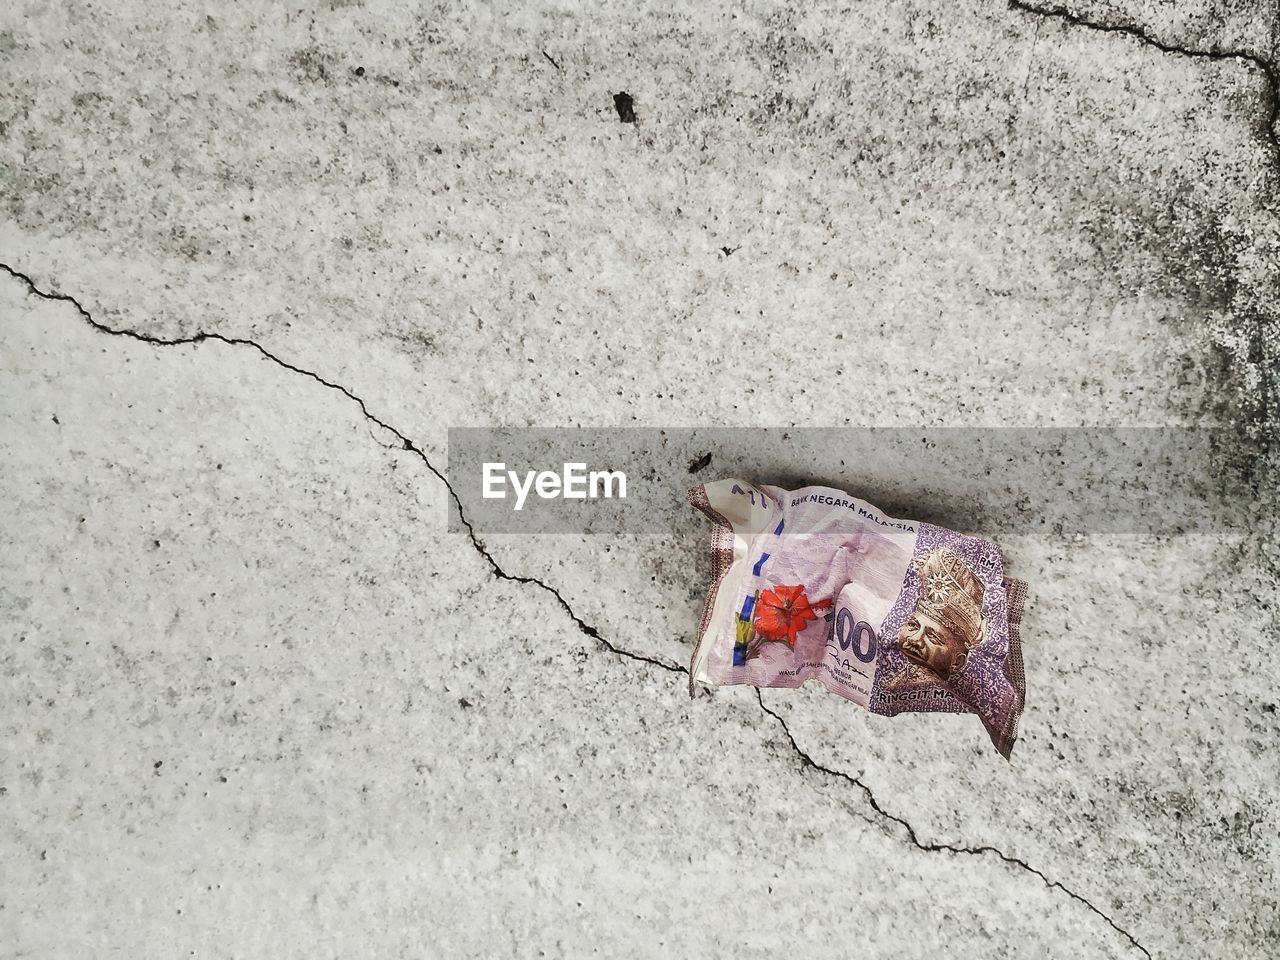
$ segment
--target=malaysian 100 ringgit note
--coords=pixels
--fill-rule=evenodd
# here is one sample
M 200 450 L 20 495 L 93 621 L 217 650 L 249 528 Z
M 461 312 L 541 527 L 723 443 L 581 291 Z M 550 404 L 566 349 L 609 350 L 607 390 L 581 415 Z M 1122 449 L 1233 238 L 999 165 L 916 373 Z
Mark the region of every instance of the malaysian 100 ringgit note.
M 1019 635 L 1026 584 L 1005 576 L 1003 555 L 993 542 L 922 522 L 894 519 L 862 500 L 832 488 L 813 486 L 792 490 L 728 479 L 691 488 L 689 502 L 712 520 L 712 578 L 692 660 L 689 685 L 749 684 L 758 687 L 797 687 L 811 679 L 878 715 L 914 712 L 977 713 L 1000 754 L 1009 758 L 1026 694 Z

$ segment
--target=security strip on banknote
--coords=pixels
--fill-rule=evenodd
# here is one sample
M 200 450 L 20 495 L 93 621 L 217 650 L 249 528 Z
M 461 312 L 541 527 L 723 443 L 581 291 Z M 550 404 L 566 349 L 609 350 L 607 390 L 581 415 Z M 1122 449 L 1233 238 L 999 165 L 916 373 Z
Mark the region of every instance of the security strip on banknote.
M 1026 696 L 1019 634 L 1026 584 L 1005 576 L 1003 556 L 995 543 L 926 523 L 896 519 L 848 493 L 818 485 L 794 490 L 727 479 L 691 488 L 688 501 L 712 520 L 712 577 L 690 669 L 690 695 L 698 684 L 794 688 L 811 679 L 877 714 L 940 712 L 978 714 L 998 752 L 1009 758 Z

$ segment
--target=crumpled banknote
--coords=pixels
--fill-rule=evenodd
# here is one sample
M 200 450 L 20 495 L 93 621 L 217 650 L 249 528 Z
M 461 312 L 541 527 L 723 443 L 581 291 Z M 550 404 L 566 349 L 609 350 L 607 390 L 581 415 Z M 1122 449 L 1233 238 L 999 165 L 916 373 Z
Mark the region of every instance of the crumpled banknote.
M 689 502 L 712 520 L 712 578 L 690 670 L 690 695 L 698 684 L 794 688 L 811 679 L 879 715 L 913 712 L 977 713 L 998 751 L 1009 758 L 1026 695 L 1019 634 L 1026 584 L 1005 576 L 1003 555 L 995 543 L 926 523 L 896 519 L 848 493 L 817 485 L 791 491 L 727 478 L 690 489 Z

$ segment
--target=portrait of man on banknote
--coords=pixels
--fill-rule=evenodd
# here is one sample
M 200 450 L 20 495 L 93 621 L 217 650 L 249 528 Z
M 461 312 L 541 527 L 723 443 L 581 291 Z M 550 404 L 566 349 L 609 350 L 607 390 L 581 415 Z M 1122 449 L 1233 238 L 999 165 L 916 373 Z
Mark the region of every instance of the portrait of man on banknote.
M 898 642 L 908 664 L 885 683 L 886 689 L 892 689 L 927 683 L 938 684 L 951 680 L 963 671 L 973 650 L 985 638 L 985 622 L 982 616 L 983 585 L 958 555 L 948 549 L 935 549 L 913 561 L 919 575 L 920 593 L 915 607 L 902 626 Z

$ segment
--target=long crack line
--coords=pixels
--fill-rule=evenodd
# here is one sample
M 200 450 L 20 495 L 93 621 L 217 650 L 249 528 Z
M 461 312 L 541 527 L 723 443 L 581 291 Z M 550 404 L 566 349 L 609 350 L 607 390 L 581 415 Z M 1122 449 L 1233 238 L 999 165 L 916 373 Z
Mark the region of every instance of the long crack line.
M 394 436 L 403 450 L 413 453 L 444 486 L 458 511 L 458 516 L 474 549 L 483 557 L 496 578 L 517 584 L 535 586 L 551 595 L 580 631 L 617 656 L 651 665 L 673 673 L 688 673 L 683 666 L 632 652 L 615 645 L 577 614 L 557 588 L 535 577 L 508 573 L 489 552 L 466 517 L 460 498 L 448 479 L 413 441 L 397 429 L 370 412 L 364 400 L 342 385 L 279 358 L 253 340 L 206 332 L 178 338 L 163 338 L 126 329 L 113 327 L 98 321 L 74 296 L 42 290 L 29 276 L 0 261 L 0 269 L 24 284 L 31 294 L 43 300 L 70 304 L 85 322 L 99 332 L 157 346 L 197 345 L 209 341 L 250 348 L 264 358 L 286 370 L 299 374 L 343 395 L 357 405 L 366 419 Z M 885 810 L 870 789 L 860 779 L 817 763 L 798 744 L 782 717 L 765 705 L 761 693 L 756 689 L 760 708 L 780 725 L 803 768 L 809 767 L 827 776 L 847 781 L 860 789 L 877 815 L 902 826 L 912 844 L 922 851 L 972 855 L 993 854 L 1006 863 L 1020 867 L 1035 875 L 1051 889 L 1058 889 L 1099 916 L 1150 959 L 1150 953 L 1130 935 L 1089 901 L 1057 881 L 1051 880 L 1036 868 L 991 846 L 965 847 L 921 841 L 915 830 L 908 821 Z
M 1260 70 L 1267 84 L 1265 103 L 1267 113 L 1264 127 L 1265 135 L 1275 155 L 1280 158 L 1280 140 L 1276 128 L 1280 113 L 1280 73 L 1272 63 L 1262 56 L 1245 50 L 1225 49 L 1214 46 L 1204 49 L 1186 47 L 1161 40 L 1139 25 L 1130 23 L 1093 21 L 1062 6 L 1050 6 L 1042 7 L 1019 0 L 1008 0 L 1008 7 L 1030 14 L 1059 19 L 1071 25 L 1099 32 L 1122 34 L 1166 53 L 1201 59 L 1220 61 L 1240 61 L 1251 65 Z
M 363 399 L 341 384 L 330 381 L 311 371 L 299 367 L 275 355 L 253 340 L 207 332 L 176 338 L 163 338 L 126 329 L 112 327 L 99 321 L 72 295 L 42 290 L 29 276 L 6 263 L 0 263 L 0 268 L 25 285 L 30 293 L 44 300 L 70 304 L 87 323 L 100 332 L 157 346 L 197 345 L 212 341 L 253 350 L 269 361 L 289 371 L 299 374 L 340 393 L 358 406 L 364 417 L 396 438 L 402 449 L 416 455 L 431 473 L 444 485 L 457 510 L 459 518 L 473 547 L 483 558 L 498 579 L 518 584 L 534 586 L 550 594 L 581 632 L 618 656 L 652 665 L 671 672 L 687 673 L 682 666 L 617 647 L 578 615 L 557 588 L 537 578 L 509 573 L 497 561 L 487 549 L 466 517 L 460 498 L 448 479 L 410 438 L 371 412 Z
M 761 709 L 778 723 L 803 767 L 809 767 L 827 776 L 843 780 L 857 787 L 865 796 L 869 805 L 881 817 L 904 828 L 908 840 L 920 850 L 933 853 L 948 852 L 956 855 L 977 856 L 994 855 L 1004 862 L 1021 868 L 1035 875 L 1050 889 L 1057 889 L 1081 904 L 1104 921 L 1146 957 L 1151 958 L 1150 952 L 1130 934 L 1090 901 L 1056 880 L 1052 880 L 1041 871 L 1020 858 L 1011 856 L 988 844 L 974 847 L 922 841 L 913 826 L 905 819 L 886 810 L 879 802 L 872 790 L 859 778 L 818 763 L 799 745 L 783 717 L 766 705 L 761 691 L 757 688 L 756 693 Z

